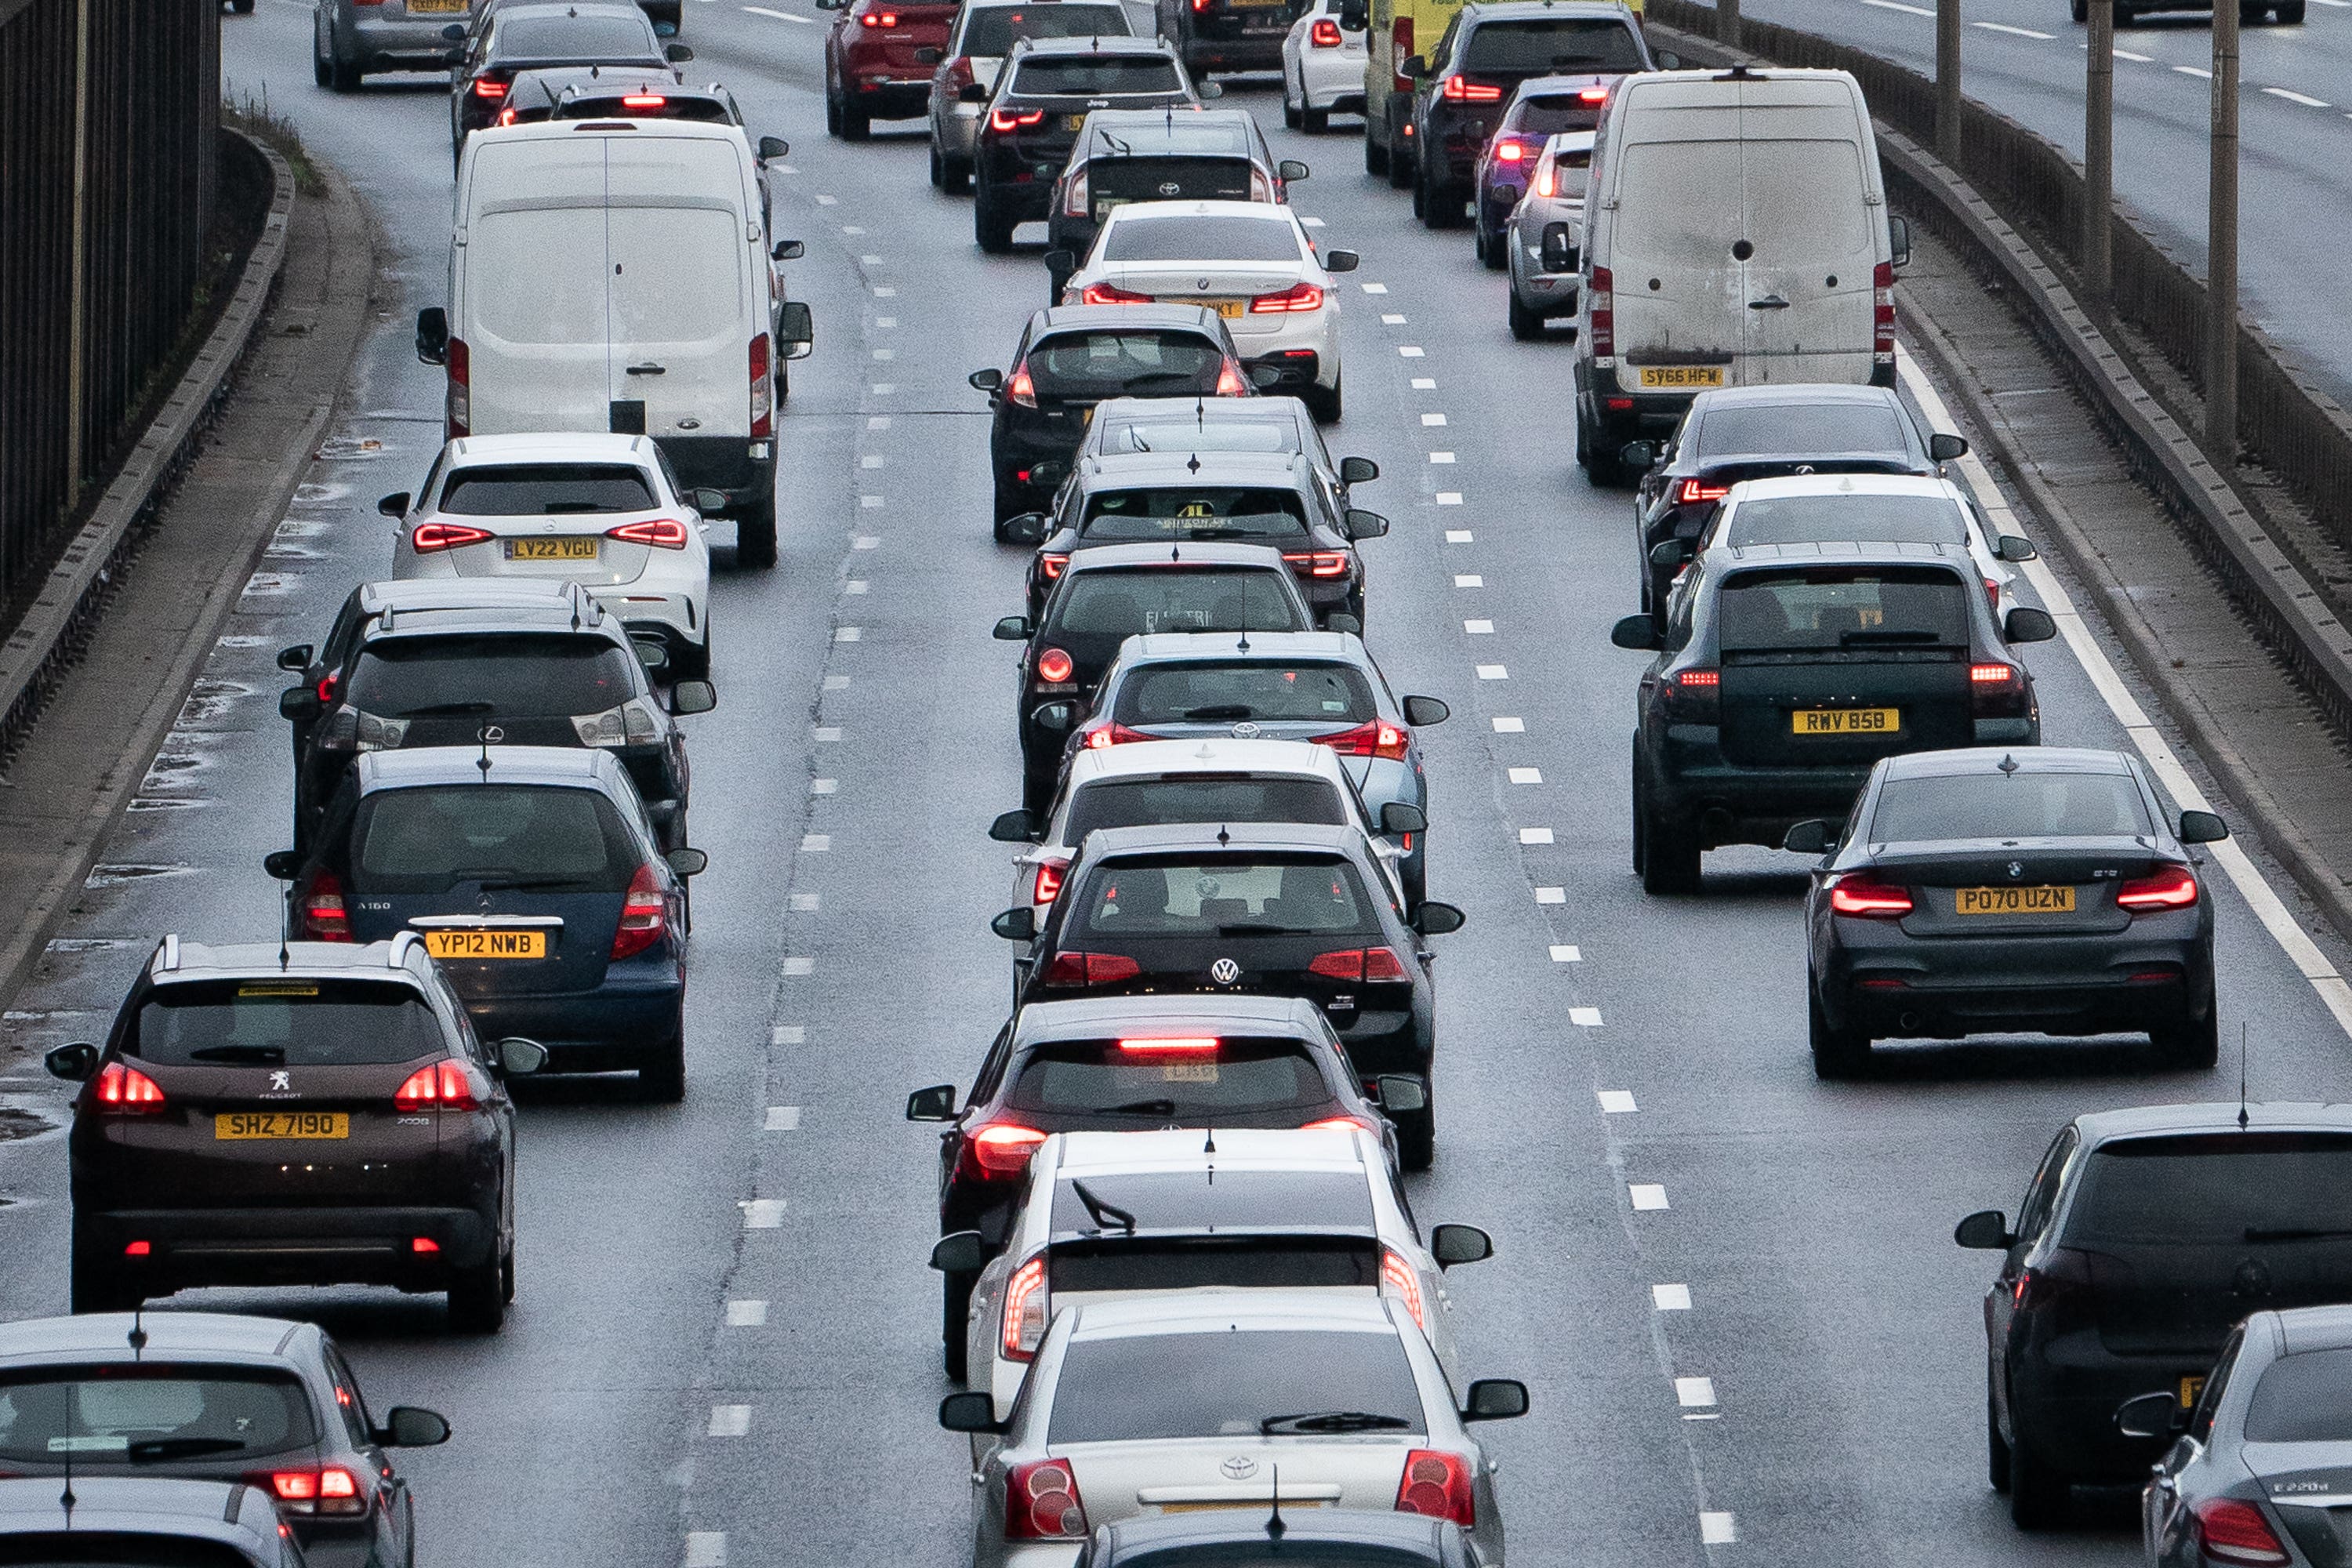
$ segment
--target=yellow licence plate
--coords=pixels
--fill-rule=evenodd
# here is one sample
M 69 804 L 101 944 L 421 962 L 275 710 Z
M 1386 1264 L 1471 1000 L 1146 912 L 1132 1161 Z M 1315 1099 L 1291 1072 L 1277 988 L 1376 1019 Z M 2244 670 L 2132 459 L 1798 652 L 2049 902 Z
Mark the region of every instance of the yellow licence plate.
M 2183 1375 L 2179 1380 L 2178 1402 L 2182 1410 L 2192 1409 L 2200 1396 L 2207 1379 L 2205 1375 Z
M 2072 912 L 2075 910 L 2075 889 L 2073 886 L 1965 887 L 1955 890 L 1955 913 L 1961 915 L 2014 915 Z
M 1722 366 L 1704 365 L 1673 366 L 1637 366 L 1637 384 L 1644 390 L 1677 390 L 1719 388 L 1724 385 L 1724 371 Z
M 507 559 L 521 561 L 570 560 L 594 560 L 598 554 L 598 539 L 593 535 L 511 539 L 506 542 Z
M 1890 708 L 1841 708 L 1792 710 L 1792 733 L 1809 736 L 1893 732 L 1900 729 L 1900 709 Z
M 430 14 L 436 15 L 462 15 L 467 11 L 467 0 L 407 0 L 407 10 L 412 15 Z
M 1074 132 L 1080 130 L 1083 126 L 1086 117 L 1084 113 L 1072 113 L 1065 116 L 1066 129 Z
M 299 1140 L 341 1140 L 349 1138 L 348 1113 L 314 1111 L 223 1112 L 215 1114 L 215 1139 L 221 1141 Z
M 1202 300 L 1197 302 L 1204 307 L 1213 308 L 1221 318 L 1234 319 L 1242 317 L 1246 313 L 1247 304 L 1244 300 Z
M 424 934 L 428 952 L 436 959 L 532 960 L 546 958 L 546 932 L 541 930 L 460 929 L 426 931 Z

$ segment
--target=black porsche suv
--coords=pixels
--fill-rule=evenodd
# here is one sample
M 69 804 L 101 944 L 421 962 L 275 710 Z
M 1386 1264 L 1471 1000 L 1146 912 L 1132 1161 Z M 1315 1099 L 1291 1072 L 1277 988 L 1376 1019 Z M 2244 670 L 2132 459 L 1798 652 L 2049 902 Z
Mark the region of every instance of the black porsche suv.
M 1017 224 L 1048 219 L 1055 185 L 1090 110 L 1193 106 L 1218 90 L 1197 91 L 1171 45 L 1154 38 L 1078 37 L 1024 40 L 1016 44 L 977 130 L 973 179 L 975 238 L 982 250 L 995 255 L 1010 250 Z M 982 90 L 975 84 L 963 90 L 976 95 Z

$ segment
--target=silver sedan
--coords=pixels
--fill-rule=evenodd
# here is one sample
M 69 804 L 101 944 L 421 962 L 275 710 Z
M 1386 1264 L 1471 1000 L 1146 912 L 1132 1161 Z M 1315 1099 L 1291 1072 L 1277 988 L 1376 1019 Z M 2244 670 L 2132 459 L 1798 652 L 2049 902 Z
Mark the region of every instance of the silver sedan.
M 1527 195 L 1516 205 L 1506 225 L 1508 277 L 1508 322 L 1513 337 L 1525 341 L 1541 337 L 1548 319 L 1575 315 L 1578 303 L 1578 269 L 1575 261 L 1583 225 L 1584 203 L 1594 134 L 1590 131 L 1555 133 L 1549 139 L 1529 180 Z M 1556 235 L 1551 256 L 1547 258 L 1544 235 L 1556 225 L 1565 225 L 1564 245 Z

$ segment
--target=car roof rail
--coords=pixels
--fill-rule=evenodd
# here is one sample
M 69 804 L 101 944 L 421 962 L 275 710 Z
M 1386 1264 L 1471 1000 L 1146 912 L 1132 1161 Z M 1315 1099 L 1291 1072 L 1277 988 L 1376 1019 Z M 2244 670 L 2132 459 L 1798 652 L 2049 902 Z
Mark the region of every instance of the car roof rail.
M 393 938 L 387 956 L 387 967 L 404 970 L 410 951 L 424 947 L 424 940 L 420 933 L 413 930 L 403 930 Z
M 160 973 L 178 971 L 181 966 L 180 939 L 177 933 L 167 933 L 161 940 L 152 961 L 152 972 Z

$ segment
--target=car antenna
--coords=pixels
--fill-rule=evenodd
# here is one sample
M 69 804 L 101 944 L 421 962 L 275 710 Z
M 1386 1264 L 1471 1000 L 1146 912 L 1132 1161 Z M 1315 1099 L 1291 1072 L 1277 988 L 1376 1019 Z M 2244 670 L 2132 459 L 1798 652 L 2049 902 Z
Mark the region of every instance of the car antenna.
M 78 1501 L 72 1480 L 72 1448 L 69 1445 L 63 1452 L 63 1488 L 58 1499 L 66 1517 L 66 1528 L 69 1532 L 72 1528 L 72 1514 Z
M 2005 753 L 2000 763 L 1997 765 L 1999 770 L 2006 775 L 2012 775 L 2018 771 L 2019 766 L 2012 754 Z
M 1138 1228 L 1133 1213 L 1104 1201 L 1081 1181 L 1075 1180 L 1070 1184 L 1073 1191 L 1100 1229 L 1108 1229 L 1115 1225 L 1131 1237 Z
M 1193 453 L 1188 459 L 1187 468 L 1190 473 L 1196 475 L 1200 469 L 1201 466 L 1198 460 L 1197 453 Z
M 1221 826 L 1217 840 L 1221 848 L 1227 847 L 1230 841 L 1228 826 Z
M 487 784 L 492 763 L 488 748 L 490 726 L 485 725 L 478 732 L 480 752 L 477 765 L 482 776 L 482 781 Z
M 281 919 L 281 932 L 278 954 L 281 974 L 287 973 L 289 965 L 289 954 L 285 928 L 287 922 Z
M 2247 1024 L 2242 1018 L 2240 1103 L 2237 1118 L 2238 1128 L 2242 1133 L 2247 1129 L 2250 1120 L 2247 1100 Z
M 1286 1532 L 1286 1528 L 1280 1512 L 1279 1499 L 1279 1474 L 1278 1466 L 1274 1467 L 1272 1489 L 1272 1510 L 1265 1528 L 1269 1540 L 1279 1542 Z
M 1213 1157 L 1217 1152 L 1213 1140 L 1213 1129 L 1204 1129 L 1204 1142 L 1202 1152 L 1203 1155 Z M 1210 1181 L 1213 1183 L 1213 1167 L 1208 1173 Z
M 143 1328 L 143 1301 L 133 1309 L 133 1322 L 126 1337 L 130 1348 L 133 1351 L 135 1359 L 142 1359 L 150 1337 Z

